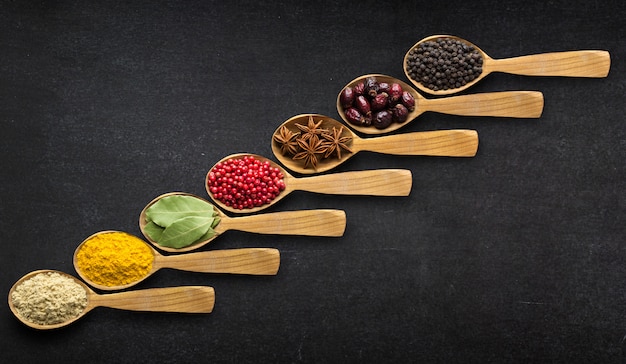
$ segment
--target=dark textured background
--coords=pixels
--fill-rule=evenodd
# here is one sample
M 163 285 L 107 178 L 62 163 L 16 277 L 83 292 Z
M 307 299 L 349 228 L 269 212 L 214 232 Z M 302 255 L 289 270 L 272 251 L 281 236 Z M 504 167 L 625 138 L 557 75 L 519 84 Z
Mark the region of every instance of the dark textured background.
M 282 251 L 282 267 L 276 277 L 223 276 L 162 270 L 136 288 L 197 284 L 214 286 L 217 306 L 210 316 L 127 312 L 100 307 L 69 327 L 52 332 L 33 331 L 15 320 L 5 303 L 0 310 L 0 357 L 4 363 L 75 362 L 226 362 L 303 362 L 618 363 L 626 360 L 626 233 L 624 92 L 625 82 L 624 50 L 626 5 L 623 1 L 471 2 L 375 1 L 317 2 L 195 1 L 0 1 L 0 270 L 0 292 L 5 298 L 13 282 L 34 269 L 51 268 L 75 274 L 71 260 L 76 245 L 96 231 L 114 229 L 140 235 L 137 222 L 141 209 L 153 198 L 165 192 L 183 191 L 205 196 L 204 175 L 218 159 L 239 151 L 271 156 L 270 137 L 279 124 L 295 114 L 314 112 L 337 118 L 336 95 L 352 78 L 369 73 L 383 73 L 403 79 L 402 58 L 416 41 L 428 35 L 446 33 L 468 38 L 495 58 L 564 50 L 601 49 L 611 52 L 612 68 L 605 79 L 525 77 L 494 73 L 466 93 L 508 90 L 536 90 L 544 92 L 545 106 L 541 119 L 462 117 L 427 113 L 399 132 L 457 128 L 476 129 L 481 139 L 476 158 L 397 157 L 363 152 L 335 171 L 403 167 L 413 172 L 413 190 L 408 198 L 342 197 L 296 192 L 268 211 L 339 207 L 347 212 L 347 230 L 342 238 L 268 236 L 231 231 L 203 249 L 274 247 Z

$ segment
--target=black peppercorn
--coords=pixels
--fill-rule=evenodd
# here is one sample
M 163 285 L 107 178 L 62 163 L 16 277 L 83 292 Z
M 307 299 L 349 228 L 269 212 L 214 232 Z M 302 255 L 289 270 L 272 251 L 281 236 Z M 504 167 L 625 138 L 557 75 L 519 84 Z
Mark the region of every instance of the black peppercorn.
M 409 51 L 405 67 L 409 77 L 427 88 L 435 91 L 452 89 L 460 87 L 476 79 L 482 72 L 483 57 L 476 48 L 457 39 L 443 37 L 421 43 L 416 47 Z

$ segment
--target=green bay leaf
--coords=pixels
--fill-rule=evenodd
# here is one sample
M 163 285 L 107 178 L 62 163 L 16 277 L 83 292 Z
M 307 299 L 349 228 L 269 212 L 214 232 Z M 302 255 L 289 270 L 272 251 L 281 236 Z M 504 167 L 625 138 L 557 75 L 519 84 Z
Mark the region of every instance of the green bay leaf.
M 207 232 L 200 238 L 196 241 L 198 242 L 208 240 L 212 238 L 217 235 L 217 234 L 213 228 L 209 228 Z
M 211 225 L 212 230 L 213 229 L 220 223 L 221 219 L 219 216 L 215 215 L 214 216 L 214 220 Z
M 192 196 L 180 195 L 172 195 L 160 199 L 152 205 L 146 211 L 146 215 L 147 219 L 162 227 L 166 228 L 173 223 L 185 217 L 194 216 L 210 218 L 214 215 L 215 211 L 213 205 L 201 199 Z
M 190 245 L 199 240 L 209 230 L 214 219 L 211 217 L 208 218 L 199 216 L 188 216 L 183 218 L 176 220 L 163 230 L 161 237 L 157 242 L 159 245 L 174 248 L 182 248 Z
M 153 221 L 149 220 L 145 226 L 143 228 L 144 233 L 152 240 L 154 241 L 158 241 L 160 239 L 163 232 L 164 228 L 154 223 Z

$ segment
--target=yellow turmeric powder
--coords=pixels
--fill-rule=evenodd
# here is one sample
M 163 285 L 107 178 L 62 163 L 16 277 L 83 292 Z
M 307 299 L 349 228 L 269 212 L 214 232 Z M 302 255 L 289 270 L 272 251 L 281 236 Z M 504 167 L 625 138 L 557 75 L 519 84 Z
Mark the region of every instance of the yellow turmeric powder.
M 97 284 L 110 287 L 129 284 L 144 278 L 151 270 L 154 257 L 151 248 L 141 239 L 125 232 L 110 231 L 93 235 L 80 246 L 75 256 L 76 267 L 85 278 Z

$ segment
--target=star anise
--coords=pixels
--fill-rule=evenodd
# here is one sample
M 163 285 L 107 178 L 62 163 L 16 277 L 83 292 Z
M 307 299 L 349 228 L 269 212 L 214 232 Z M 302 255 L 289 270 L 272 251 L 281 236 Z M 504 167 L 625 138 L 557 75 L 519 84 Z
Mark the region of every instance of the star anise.
M 298 145 L 296 139 L 300 133 L 295 133 L 293 132 L 285 126 L 282 126 L 279 130 L 279 132 L 274 134 L 274 140 L 280 144 L 281 152 L 284 156 L 289 154 L 294 155 L 298 152 Z
M 322 134 L 322 137 L 326 140 L 325 144 L 327 148 L 324 155 L 324 158 L 328 158 L 331 155 L 336 152 L 337 158 L 341 160 L 341 150 L 343 149 L 352 154 L 352 150 L 345 144 L 353 139 L 349 136 L 342 136 L 343 126 L 338 129 L 333 126 L 332 128 L 332 132 L 327 132 Z
M 323 121 L 321 119 L 318 123 L 314 123 L 313 116 L 309 116 L 308 123 L 306 126 L 301 124 L 295 123 L 295 126 L 301 130 L 302 132 L 300 139 L 306 140 L 312 137 L 312 136 L 316 136 L 321 135 L 323 131 L 320 127 Z
M 317 155 L 326 153 L 326 146 L 324 140 L 320 139 L 317 135 L 313 134 L 306 140 L 299 138 L 297 142 L 302 151 L 293 156 L 293 160 L 304 160 L 304 168 L 306 168 L 310 165 L 312 168 L 316 169 L 318 161 Z

